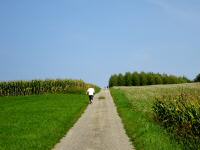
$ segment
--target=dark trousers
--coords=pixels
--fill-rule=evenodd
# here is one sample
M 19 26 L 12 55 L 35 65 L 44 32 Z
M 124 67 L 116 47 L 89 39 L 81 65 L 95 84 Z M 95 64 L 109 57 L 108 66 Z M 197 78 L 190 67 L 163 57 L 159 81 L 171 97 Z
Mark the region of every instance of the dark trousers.
M 94 96 L 93 95 L 89 95 L 89 100 L 91 104 Z

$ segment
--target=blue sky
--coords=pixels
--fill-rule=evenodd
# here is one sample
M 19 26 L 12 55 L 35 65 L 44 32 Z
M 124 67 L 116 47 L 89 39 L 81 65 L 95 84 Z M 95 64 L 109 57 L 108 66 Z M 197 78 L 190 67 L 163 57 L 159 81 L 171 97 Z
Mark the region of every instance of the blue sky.
M 102 86 L 106 85 L 111 74 L 129 71 L 148 71 L 180 75 L 184 75 L 192 79 L 200 72 L 200 0 L 123 0 L 43 0 L 7 0 L 5 1 L 1 0 L 0 6 L 0 80 L 40 79 L 53 78 L 69 78 L 82 79 Z

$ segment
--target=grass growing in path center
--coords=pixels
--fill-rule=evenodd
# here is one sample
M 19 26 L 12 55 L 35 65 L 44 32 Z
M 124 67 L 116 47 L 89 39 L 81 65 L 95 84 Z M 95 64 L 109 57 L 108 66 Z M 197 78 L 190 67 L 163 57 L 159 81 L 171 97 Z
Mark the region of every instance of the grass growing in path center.
M 77 120 L 85 109 L 88 103 L 87 96 L 83 95 L 75 94 L 51 94 L 47 95 L 10 97 L 0 97 L 0 150 L 47 150 L 52 149 L 55 144 L 60 140 L 73 125 Z
M 151 112 L 152 106 L 152 101 L 145 99 L 143 96 L 144 93 L 136 94 L 133 93 L 137 91 L 132 90 L 130 93 L 131 95 L 127 96 L 129 94 L 127 90 L 125 89 L 116 89 L 112 88 L 111 93 L 115 102 L 119 114 L 122 119 L 124 126 L 129 137 L 134 144 L 137 150 L 178 150 L 182 149 L 182 145 L 178 144 L 170 135 L 166 133 L 166 131 L 153 121 L 152 115 Z

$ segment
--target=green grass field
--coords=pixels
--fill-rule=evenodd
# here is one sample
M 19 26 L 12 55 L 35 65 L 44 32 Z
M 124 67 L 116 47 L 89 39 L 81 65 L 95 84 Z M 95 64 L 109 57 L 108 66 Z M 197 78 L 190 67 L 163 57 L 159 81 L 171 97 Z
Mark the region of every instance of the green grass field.
M 0 97 L 0 150 L 48 150 L 52 148 L 65 134 L 73 125 L 77 120 L 85 109 L 88 103 L 87 96 L 83 95 L 73 94 L 50 94 L 48 95 L 41 95 L 10 97 Z
M 130 87 L 116 87 L 111 89 L 111 93 L 117 106 L 118 112 L 124 124 L 127 133 L 130 138 L 133 142 L 137 150 L 147 150 L 145 149 L 152 150 L 175 150 L 184 149 L 184 145 L 177 142 L 177 141 L 172 134 L 166 131 L 159 123 L 155 121 L 152 107 L 155 100 L 155 97 L 163 95 L 172 94 L 176 94 L 184 89 L 187 89 L 192 92 L 194 88 L 200 89 L 200 84 L 182 84 L 180 85 L 160 85 L 152 86 Z

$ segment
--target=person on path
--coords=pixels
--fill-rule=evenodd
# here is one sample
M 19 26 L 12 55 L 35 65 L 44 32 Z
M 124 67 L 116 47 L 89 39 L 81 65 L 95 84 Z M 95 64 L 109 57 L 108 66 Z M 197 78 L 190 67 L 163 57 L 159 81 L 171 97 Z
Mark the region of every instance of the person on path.
M 89 88 L 86 93 L 88 96 L 89 94 L 89 99 L 90 105 L 92 103 L 95 92 L 94 88 Z

